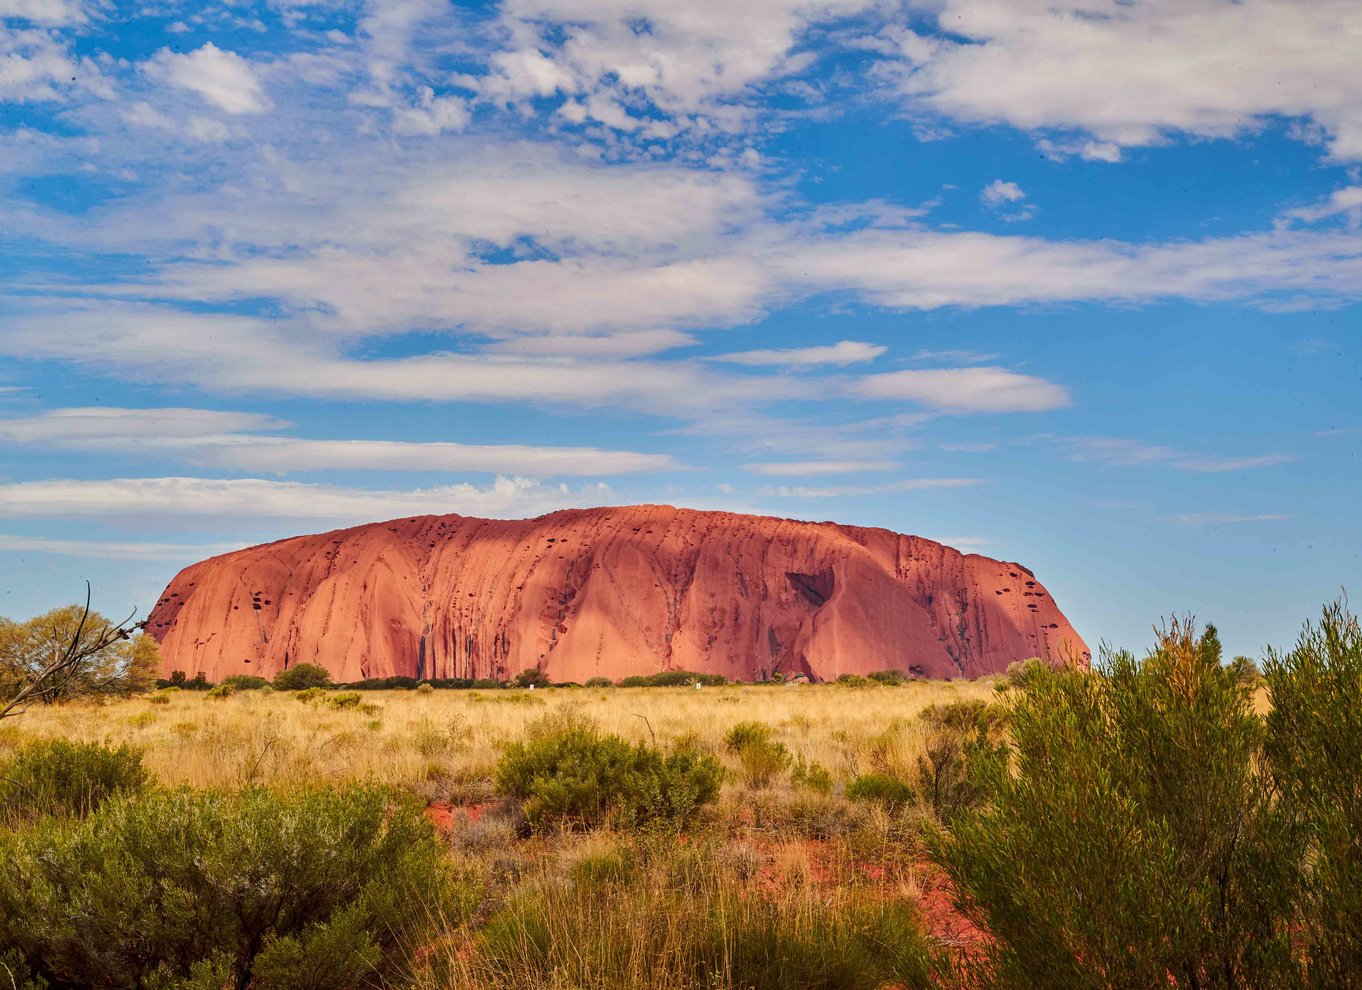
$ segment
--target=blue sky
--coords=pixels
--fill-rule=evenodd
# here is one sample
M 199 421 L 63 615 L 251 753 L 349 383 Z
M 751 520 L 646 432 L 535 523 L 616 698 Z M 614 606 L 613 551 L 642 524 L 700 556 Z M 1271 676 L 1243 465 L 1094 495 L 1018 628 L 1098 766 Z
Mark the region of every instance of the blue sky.
M 0 613 L 20 618 L 79 596 L 87 578 L 106 612 L 145 611 L 179 566 L 246 543 L 422 511 L 517 517 L 575 505 L 658 502 L 889 527 L 1032 566 L 1089 641 L 1141 647 L 1162 615 L 1190 612 L 1220 625 L 1228 649 L 1253 655 L 1283 642 L 1362 571 L 1362 523 L 1356 510 L 1362 426 L 1362 74 L 1355 71 L 1362 7 L 1351 0 L 933 0 L 929 2 L 577 0 L 153 3 L 100 0 L 0 0 Z

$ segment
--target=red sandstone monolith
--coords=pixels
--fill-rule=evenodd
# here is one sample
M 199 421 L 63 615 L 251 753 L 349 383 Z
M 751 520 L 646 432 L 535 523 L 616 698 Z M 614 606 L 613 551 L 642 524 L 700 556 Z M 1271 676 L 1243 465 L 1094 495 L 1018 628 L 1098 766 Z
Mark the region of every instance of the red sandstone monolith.
M 1002 672 L 1012 661 L 1033 657 L 1088 665 L 1088 649 L 1029 569 L 887 530 L 645 505 L 561 511 L 530 520 L 489 520 L 452 515 L 411 517 L 270 543 L 205 560 L 180 572 L 156 604 L 145 629 L 160 642 L 167 670 L 202 671 L 213 682 L 236 672 L 270 676 L 300 661 L 323 664 L 338 682 L 397 675 L 427 678 L 507 678 L 535 666 L 559 682 L 677 670 L 714 673 L 740 681 L 801 672 L 818 681 L 894 668 L 929 678 L 967 678 Z

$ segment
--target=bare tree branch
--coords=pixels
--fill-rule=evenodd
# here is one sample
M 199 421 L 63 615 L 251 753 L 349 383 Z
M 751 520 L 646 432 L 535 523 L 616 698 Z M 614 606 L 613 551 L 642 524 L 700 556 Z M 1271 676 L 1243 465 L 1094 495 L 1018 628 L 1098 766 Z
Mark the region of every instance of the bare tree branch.
M 8 701 L 0 701 L 0 720 L 22 714 L 32 702 L 56 693 L 73 677 L 82 671 L 90 661 L 115 643 L 130 638 L 135 612 L 117 625 L 106 625 L 91 638 L 85 639 L 84 633 L 91 614 L 91 587 L 87 580 L 87 595 L 81 619 L 73 636 L 62 653 L 54 657 L 37 671 Z

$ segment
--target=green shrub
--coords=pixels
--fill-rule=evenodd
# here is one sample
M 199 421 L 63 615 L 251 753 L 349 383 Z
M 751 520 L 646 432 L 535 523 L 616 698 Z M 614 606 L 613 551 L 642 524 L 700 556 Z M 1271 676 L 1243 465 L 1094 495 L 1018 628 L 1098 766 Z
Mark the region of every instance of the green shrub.
M 811 791 L 817 794 L 826 795 L 831 793 L 834 783 L 832 775 L 825 767 L 812 760 L 806 761 L 803 756 L 797 757 L 791 770 L 791 782 L 795 787 Z
M 114 796 L 141 792 L 147 785 L 148 777 L 138 752 L 126 746 L 114 748 L 56 740 L 31 743 L 20 750 L 9 765 L 0 769 L 0 818 L 10 822 L 27 820 L 46 815 L 78 817 L 88 815 Z
M 171 672 L 168 678 L 154 680 L 155 688 L 162 689 L 172 688 L 176 689 L 206 691 L 210 689 L 215 685 L 208 681 L 204 672 L 198 672 L 190 679 L 185 671 L 178 670 Z
M 1319 625 L 1307 625 L 1294 649 L 1284 655 L 1271 650 L 1264 671 L 1271 701 L 1266 748 L 1282 804 L 1292 816 L 1295 830 L 1305 844 L 1303 873 L 1297 910 L 1299 936 L 1306 964 L 1306 985 L 1317 988 L 1362 986 L 1362 776 L 1362 634 L 1356 617 L 1347 613 L 1340 602 L 1326 608 Z
M 588 679 L 584 685 L 589 688 L 614 688 L 615 682 L 610 678 L 601 676 L 597 676 Z
M 1009 664 L 1004 675 L 1005 682 L 1009 688 L 1020 689 L 1025 688 L 1032 678 L 1043 676 L 1050 670 L 1050 666 L 1039 658 L 1030 658 L 1025 660 L 1015 661 Z
M 207 691 L 205 696 L 209 698 L 214 698 L 218 699 L 230 697 L 237 692 L 230 684 L 220 683 Z
M 685 671 L 664 671 L 650 675 L 635 675 L 624 678 L 618 682 L 620 687 L 689 687 L 697 683 L 707 686 L 721 686 L 728 682 L 722 675 L 697 673 Z
M 895 686 L 909 682 L 912 678 L 904 671 L 896 669 L 890 669 L 872 672 L 866 675 L 869 679 L 883 685 Z
M 885 774 L 875 773 L 858 774 L 846 787 L 846 796 L 852 801 L 864 801 L 878 804 L 890 810 L 896 810 L 913 804 L 915 799 L 914 792 L 910 786 L 895 778 Z
M 792 758 L 787 748 L 781 743 L 771 738 L 772 730 L 770 726 L 760 722 L 740 722 L 731 727 L 725 736 L 725 746 L 737 755 L 745 785 L 753 789 L 764 789 L 789 767 Z
M 177 688 L 165 688 L 154 693 L 147 698 L 148 702 L 152 704 L 163 705 L 169 705 L 171 698 L 171 693 L 180 690 Z
M 0 954 L 10 952 L 52 987 L 178 987 L 339 990 L 400 985 L 437 914 L 461 915 L 470 906 L 468 893 L 449 879 L 441 844 L 418 806 L 393 803 L 384 791 L 354 787 L 280 794 L 258 788 L 235 792 L 159 791 L 107 803 L 83 821 L 46 820 L 31 829 L 0 838 Z
M 715 758 L 683 749 L 665 755 L 650 746 L 629 743 L 616 735 L 602 735 L 593 725 L 562 717 L 546 719 L 537 725 L 527 741 L 511 743 L 496 767 L 496 784 L 501 793 L 522 800 L 525 816 L 532 827 L 560 826 L 592 829 L 610 820 L 625 826 L 661 825 L 680 828 L 689 822 L 701 807 L 716 798 L 724 771 Z
M 1028 675 L 1010 713 L 1015 760 L 1001 750 L 981 756 L 969 771 L 989 803 L 929 833 L 931 849 L 947 870 L 968 916 L 989 934 L 988 984 L 1004 989 L 1179 987 L 1207 988 L 1278 987 L 1297 985 L 1291 958 L 1290 912 L 1299 855 L 1286 820 L 1290 806 L 1273 800 L 1271 782 L 1262 770 L 1263 721 L 1254 713 L 1252 691 L 1221 663 L 1220 645 L 1212 627 L 1198 637 L 1189 622 L 1179 622 L 1161 636 L 1156 649 L 1143 661 L 1125 653 L 1106 653 L 1102 672 L 1049 671 Z
M 434 693 L 435 689 L 430 683 L 421 683 L 415 689 L 419 694 L 426 695 Z
M 970 776 L 970 762 L 985 762 L 1002 758 L 1004 751 L 1000 736 L 1007 720 L 1007 710 L 1000 705 L 973 700 L 930 705 L 920 713 L 919 720 L 925 731 L 924 751 L 916 760 L 916 789 L 926 805 L 940 820 L 948 822 L 963 810 L 977 806 L 985 798 L 979 782 Z
M 864 687 L 871 683 L 866 677 L 857 674 L 847 673 L 841 675 L 837 678 L 835 683 L 847 687 Z
M 510 683 L 512 687 L 523 688 L 537 687 L 542 688 L 552 686 L 552 682 L 547 673 L 537 668 L 527 668 L 516 675 Z
M 358 709 L 361 704 L 362 698 L 359 692 L 338 692 L 333 694 L 327 699 L 327 703 L 334 708 L 343 710 L 350 709 Z
M 302 702 L 307 703 L 319 702 L 327 697 L 328 691 L 321 687 L 309 687 L 297 691 L 294 695 L 295 699 Z
M 223 678 L 220 685 L 229 687 L 238 691 L 258 690 L 267 688 L 271 686 L 270 681 L 261 676 L 245 674 L 234 674 Z
M 299 663 L 276 674 L 272 683 L 276 689 L 292 691 L 313 688 L 324 688 L 330 686 L 332 682 L 331 674 L 321 665 L 311 663 Z

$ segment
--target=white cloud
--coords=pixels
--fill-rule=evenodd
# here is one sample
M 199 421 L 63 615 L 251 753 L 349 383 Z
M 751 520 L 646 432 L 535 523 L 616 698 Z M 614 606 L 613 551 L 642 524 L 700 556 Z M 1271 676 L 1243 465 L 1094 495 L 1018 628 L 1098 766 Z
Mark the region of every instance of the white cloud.
M 88 69 L 87 83 L 99 73 L 92 65 L 80 65 L 63 42 L 54 37 L 51 32 L 37 29 L 9 29 L 0 24 L 0 102 L 26 103 L 58 101 L 66 99 L 83 69 Z
M 1180 525 L 1201 526 L 1222 525 L 1289 520 L 1293 517 L 1289 514 L 1262 513 L 1258 514 L 1244 514 L 1209 512 L 1180 514 L 1168 517 L 1167 521 Z
M 1016 373 L 996 366 L 966 368 L 910 370 L 867 376 L 860 380 L 857 390 L 863 397 L 907 400 L 952 413 L 993 412 L 1025 412 L 1051 410 L 1070 405 L 1071 399 L 1064 387 L 1038 377 Z
M 127 542 L 88 540 L 73 540 L 0 534 L 0 553 L 36 553 L 87 558 L 146 560 L 193 561 L 239 549 L 246 544 L 238 543 L 204 544 L 182 544 L 159 542 Z
M 938 350 L 920 349 L 911 356 L 911 360 L 917 362 L 947 362 L 957 364 L 982 364 L 998 360 L 1002 354 L 960 349 L 948 349 Z
M 484 487 L 462 484 L 410 490 L 370 490 L 333 485 L 246 479 L 224 480 L 184 477 L 98 479 L 94 480 L 55 480 L 0 484 L 0 518 L 87 518 L 101 521 L 151 519 L 164 526 L 178 520 L 248 521 L 277 520 L 356 524 L 408 515 L 453 513 L 499 517 L 538 514 L 562 507 L 606 504 L 612 499 L 609 486 L 595 485 L 580 489 L 547 485 L 527 479 L 503 477 Z
M 1027 195 L 1017 183 L 996 179 L 985 186 L 980 194 L 981 202 L 994 211 L 1004 220 L 1011 222 L 1031 219 L 1036 213 L 1034 205 L 1026 202 Z
M 228 114 L 237 115 L 259 113 L 270 107 L 262 86 L 249 61 L 234 52 L 221 49 L 210 42 L 193 51 L 181 54 L 163 48 L 143 66 L 150 76 L 174 87 L 195 92 L 206 101 Z
M 626 112 L 620 100 L 639 96 L 673 121 L 671 129 L 696 125 L 696 115 L 704 115 L 710 128 L 731 129 L 744 117 L 733 105 L 750 87 L 807 65 L 807 58 L 791 54 L 799 39 L 812 25 L 872 7 L 874 0 L 753 0 L 743 3 L 715 0 L 674 3 L 647 0 L 509 0 L 501 6 L 501 20 L 512 44 L 492 59 L 488 75 L 479 82 L 484 98 L 509 103 L 560 93 L 582 99 L 568 104 L 578 115 L 623 131 L 649 127 L 646 117 Z
M 418 135 L 436 135 L 448 131 L 459 131 L 466 127 L 471 117 L 466 100 L 451 96 L 436 97 L 431 87 L 424 87 L 416 105 L 397 109 L 394 114 L 394 128 L 399 134 Z
M 1336 190 L 1324 201 L 1311 206 L 1299 208 L 1287 211 L 1282 214 L 1282 219 L 1311 223 L 1343 214 L 1348 215 L 1355 221 L 1362 216 L 1362 185 L 1353 185 Z
M 979 197 L 983 203 L 990 206 L 999 206 L 1020 201 L 1026 199 L 1026 194 L 1017 183 L 999 179 L 995 179 L 984 187 Z
M 677 464 L 671 456 L 585 447 L 557 447 L 514 444 L 480 445 L 445 442 L 415 442 L 372 440 L 318 440 L 262 435 L 258 431 L 284 429 L 288 424 L 264 415 L 179 408 L 127 409 L 100 407 L 52 410 L 34 417 L 0 419 L 0 442 L 78 451 L 171 456 L 186 464 L 286 474 L 321 470 L 364 470 L 492 473 L 532 477 L 613 475 L 677 469 Z
M 855 341 L 843 340 L 834 345 L 787 349 L 768 349 L 717 355 L 712 360 L 755 366 L 802 366 L 833 365 L 842 366 L 870 361 L 883 354 L 889 349 L 885 346 Z
M 1362 75 L 1356 71 L 1357 38 L 1362 35 L 1362 7 L 1351 0 L 1245 0 L 1235 3 L 1213 0 L 948 0 L 924 5 L 959 42 L 900 30 L 894 35 L 902 61 L 897 86 L 912 103 L 966 123 L 1007 123 L 1026 130 L 1069 129 L 1087 133 L 1095 141 L 1085 157 L 1110 161 L 1119 147 L 1152 144 L 1171 131 L 1216 138 L 1255 129 L 1274 116 L 1308 119 L 1327 131 L 1335 158 L 1362 158 Z
M 360 359 L 346 356 L 325 339 L 309 341 L 307 324 L 285 325 L 263 319 L 177 311 L 165 307 L 105 304 L 66 309 L 46 308 L 0 325 L 0 352 L 61 359 L 107 374 L 111 370 L 138 380 L 190 384 L 222 395 L 243 392 L 395 401 L 504 402 L 625 407 L 674 416 L 685 416 L 800 395 L 801 384 L 776 376 L 728 376 L 700 362 L 549 358 L 431 353 L 406 358 Z
M 0 0 L 0 18 L 23 20 L 49 27 L 65 26 L 84 23 L 88 19 L 84 4 L 79 0 Z
M 1172 446 L 1153 444 L 1133 439 L 1095 436 L 1076 437 L 1047 437 L 1066 450 L 1068 459 L 1079 462 L 1092 461 L 1114 466 L 1134 466 L 1153 465 L 1197 473 L 1221 473 L 1272 466 L 1293 461 L 1295 456 L 1279 453 L 1242 456 L 1209 456 L 1189 453 Z
M 912 491 L 969 487 L 983 483 L 983 479 L 969 478 L 925 478 L 905 480 L 878 485 L 813 487 L 807 486 L 777 486 L 758 489 L 757 494 L 761 496 L 773 496 L 785 498 L 819 498 L 852 497 L 900 493 Z
M 743 465 L 743 469 L 752 473 L 768 476 L 802 476 L 867 472 L 893 470 L 902 466 L 897 462 L 886 460 L 808 460 L 789 462 L 762 462 Z
M 669 350 L 693 345 L 699 342 L 694 335 L 675 330 L 659 329 L 588 335 L 559 334 L 517 337 L 495 342 L 483 349 L 488 353 L 537 356 L 620 358 L 642 357 Z

